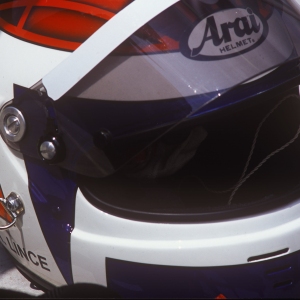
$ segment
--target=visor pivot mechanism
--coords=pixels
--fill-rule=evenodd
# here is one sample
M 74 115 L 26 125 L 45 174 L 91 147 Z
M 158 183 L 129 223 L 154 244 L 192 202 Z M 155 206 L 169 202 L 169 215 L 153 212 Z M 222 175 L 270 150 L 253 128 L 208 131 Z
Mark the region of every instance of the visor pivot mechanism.
M 25 119 L 22 113 L 17 108 L 10 106 L 5 108 L 4 108 L 0 115 L 0 129 L 2 134 L 4 138 L 11 142 L 16 142 L 20 141 L 23 137 L 25 133 L 26 129 L 26 124 Z
M 40 81 L 36 83 L 36 84 L 31 87 L 31 89 L 37 91 L 37 92 L 39 95 L 40 96 L 44 96 L 42 95 L 47 94 L 46 88 L 45 87 L 42 82 L 42 80 L 40 80 Z

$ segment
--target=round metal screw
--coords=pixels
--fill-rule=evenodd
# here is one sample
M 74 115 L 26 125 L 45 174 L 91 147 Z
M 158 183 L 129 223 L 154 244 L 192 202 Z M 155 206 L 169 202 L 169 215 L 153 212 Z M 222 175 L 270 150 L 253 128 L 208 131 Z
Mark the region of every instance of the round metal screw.
M 20 131 L 20 122 L 18 117 L 14 115 L 10 115 L 6 120 L 6 122 L 5 127 L 9 134 L 13 135 L 17 135 Z
M 48 160 L 52 160 L 56 154 L 57 153 L 56 148 L 53 142 L 49 141 L 44 141 L 40 146 L 40 153 L 44 159 Z
M 21 111 L 14 107 L 8 106 L 10 107 L 6 107 L 1 111 L 0 116 L 0 131 L 2 132 L 2 136 L 6 139 L 11 142 L 19 142 L 24 136 L 26 129 L 26 123 L 23 115 Z

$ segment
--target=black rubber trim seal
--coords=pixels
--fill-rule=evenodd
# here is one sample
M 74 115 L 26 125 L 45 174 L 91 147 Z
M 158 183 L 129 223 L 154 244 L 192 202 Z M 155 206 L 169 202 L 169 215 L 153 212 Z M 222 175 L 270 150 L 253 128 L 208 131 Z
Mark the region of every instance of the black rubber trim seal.
M 85 186 L 80 186 L 80 189 L 85 198 L 94 206 L 102 211 L 115 216 L 135 221 L 149 222 L 154 223 L 176 223 L 180 224 L 207 223 L 219 221 L 231 220 L 239 218 L 252 216 L 274 211 L 280 207 L 291 206 L 291 202 L 300 202 L 300 190 L 296 190 L 286 195 L 273 199 L 268 199 L 262 202 L 257 201 L 245 204 L 233 204 L 230 206 L 223 206 L 204 209 L 203 212 L 195 213 L 191 211 L 180 211 L 167 213 L 163 212 L 149 212 L 123 208 L 102 201 Z

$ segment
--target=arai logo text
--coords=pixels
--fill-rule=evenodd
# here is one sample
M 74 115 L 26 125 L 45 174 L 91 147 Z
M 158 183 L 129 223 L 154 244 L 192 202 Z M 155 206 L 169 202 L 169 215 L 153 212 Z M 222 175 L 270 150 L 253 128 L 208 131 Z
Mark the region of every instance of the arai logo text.
M 245 9 L 239 8 L 232 9 L 221 11 L 209 16 L 196 25 L 189 36 L 187 42 L 188 46 L 189 58 L 199 60 L 207 58 L 213 59 L 221 59 L 235 56 L 249 51 L 258 46 L 265 39 L 268 32 L 268 24 L 257 15 L 249 8 Z M 187 56 L 188 52 L 184 54 Z

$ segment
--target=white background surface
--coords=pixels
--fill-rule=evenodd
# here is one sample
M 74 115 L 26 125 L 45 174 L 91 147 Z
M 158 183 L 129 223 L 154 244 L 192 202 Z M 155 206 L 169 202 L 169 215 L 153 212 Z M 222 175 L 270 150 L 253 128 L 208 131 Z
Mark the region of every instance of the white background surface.
M 31 283 L 31 282 L 26 279 L 15 267 L 12 260 L 2 245 L 0 243 L 0 289 L 7 289 L 21 292 L 36 296 L 43 294 L 43 291 L 36 289 Z

